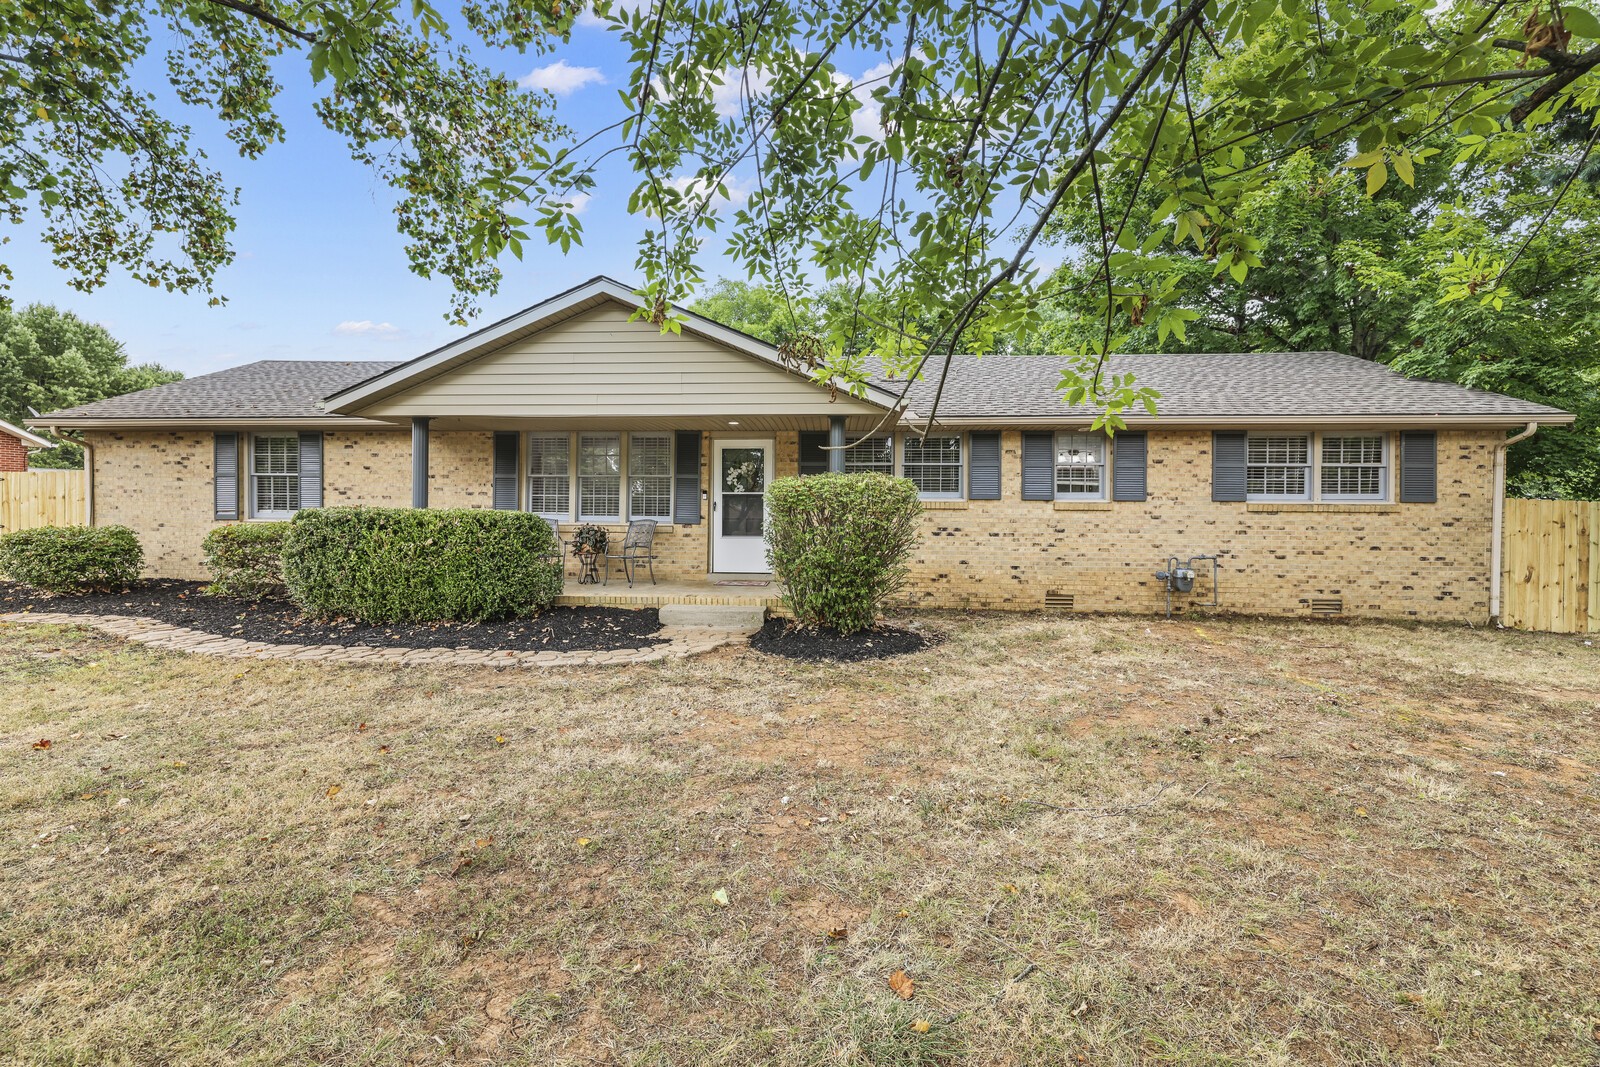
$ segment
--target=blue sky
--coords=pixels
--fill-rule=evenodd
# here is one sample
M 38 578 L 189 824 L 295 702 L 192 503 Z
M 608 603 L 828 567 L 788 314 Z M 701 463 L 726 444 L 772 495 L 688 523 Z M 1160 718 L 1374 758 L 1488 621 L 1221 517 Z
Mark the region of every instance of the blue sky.
M 30 227 L 0 227 L 11 239 L 0 254 L 16 273 L 10 296 L 19 304 L 38 301 L 55 304 L 108 327 L 137 362 L 155 361 L 191 376 L 263 358 L 396 359 L 419 354 L 462 332 L 445 321 L 450 296 L 447 283 L 420 279 L 408 271 L 402 240 L 393 227 L 391 191 L 366 168 L 351 161 L 343 141 L 323 129 L 309 109 L 316 96 L 302 61 L 283 66 L 279 110 L 288 127 L 288 139 L 255 161 L 242 160 L 206 114 L 193 115 L 194 138 L 229 182 L 242 188 L 234 244 L 239 258 L 218 277 L 218 291 L 229 297 L 226 307 L 208 308 L 206 295 L 166 294 L 115 275 L 106 287 L 88 295 L 71 288 Z M 584 245 L 565 254 L 542 243 L 528 245 L 523 264 L 507 258 L 502 292 L 484 303 L 479 322 L 491 321 L 600 273 L 631 283 L 640 222 L 625 212 L 632 177 L 620 167 L 609 174 L 583 210 Z M 485 51 L 479 58 L 510 75 L 556 92 L 558 119 L 582 134 L 614 119 L 621 108 L 615 89 L 626 82 L 626 53 L 603 27 L 580 21 L 570 42 L 543 56 Z M 710 248 L 707 277 L 744 275 L 720 257 L 720 245 Z M 457 26 L 458 41 L 470 32 Z

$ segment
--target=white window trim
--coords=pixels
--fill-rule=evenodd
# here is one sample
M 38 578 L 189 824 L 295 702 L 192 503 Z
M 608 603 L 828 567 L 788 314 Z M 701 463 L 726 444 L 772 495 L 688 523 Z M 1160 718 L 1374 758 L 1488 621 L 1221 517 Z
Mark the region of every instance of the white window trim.
M 930 493 L 919 490 L 919 500 L 966 500 L 970 460 L 967 435 L 963 433 L 937 433 L 925 435 L 929 437 L 954 437 L 959 443 L 959 460 L 957 466 L 957 476 L 958 490 L 954 493 Z M 907 477 L 905 470 L 905 443 L 916 435 L 902 434 L 895 437 L 895 474 L 900 477 Z
M 285 438 L 293 441 L 295 448 L 299 448 L 299 433 L 268 433 L 244 435 L 245 447 L 242 458 L 245 470 L 246 492 L 248 500 L 247 518 L 251 520 L 266 521 L 281 521 L 292 519 L 299 509 L 282 510 L 276 509 L 258 509 L 257 504 L 257 472 L 255 466 L 255 443 L 258 438 Z M 294 477 L 297 489 L 303 488 L 297 458 L 297 468 Z
M 1107 500 L 1113 475 L 1113 442 L 1111 438 L 1102 435 L 1103 461 L 1100 466 L 1101 470 L 1099 490 L 1097 494 L 1079 493 L 1062 493 L 1059 488 L 1059 464 L 1055 462 L 1059 455 L 1059 437 L 1064 436 L 1094 436 L 1072 431 L 1056 431 L 1052 436 L 1052 484 L 1055 500 L 1069 502 L 1091 502 Z
M 554 436 L 558 434 L 539 431 L 524 431 L 519 436 L 520 507 L 554 524 L 567 523 L 621 525 L 632 519 L 650 519 L 662 524 L 671 524 L 674 519 L 672 510 L 676 489 L 676 433 L 672 431 L 628 431 L 605 429 L 588 429 L 565 432 L 568 439 L 568 510 L 560 514 L 531 511 L 531 466 L 528 441 L 533 435 Z M 619 439 L 620 463 L 618 507 L 620 514 L 599 516 L 581 513 L 579 458 L 582 438 L 586 436 L 614 436 Z M 632 438 L 636 435 L 667 436 L 669 448 L 668 472 L 669 501 L 667 514 L 632 514 L 629 464 Z
M 1387 503 L 1392 497 L 1391 491 L 1394 445 L 1391 435 L 1387 432 L 1340 431 L 1324 433 L 1319 432 L 1316 436 L 1316 480 L 1313 489 L 1317 501 L 1348 503 Z M 1381 440 L 1382 460 L 1378 467 L 1380 488 L 1378 494 L 1322 493 L 1323 456 L 1322 449 L 1324 436 L 1333 437 L 1376 437 Z
M 676 434 L 671 431 L 631 431 L 625 435 L 623 460 L 624 466 L 624 493 L 627 499 L 619 502 L 629 519 L 650 519 L 662 524 L 672 523 L 675 488 L 676 460 Z M 635 475 L 631 472 L 632 444 L 634 436 L 666 437 L 667 443 L 667 470 L 664 476 L 653 475 L 640 477 L 665 478 L 667 485 L 667 506 L 665 513 L 653 514 L 644 513 L 634 514 L 632 507 L 633 487 L 631 483 Z
M 523 509 L 535 514 L 553 524 L 572 521 L 576 488 L 573 474 L 576 436 L 572 433 L 530 431 L 519 434 L 519 469 L 525 471 L 521 478 Z M 531 464 L 531 439 L 536 436 L 549 437 L 566 436 L 568 457 L 567 478 L 568 507 L 565 513 L 533 511 L 532 481 L 535 476 Z
M 1394 435 L 1388 431 L 1351 429 L 1334 431 L 1296 430 L 1251 432 L 1248 436 L 1305 436 L 1308 440 L 1308 472 L 1307 491 L 1302 494 L 1247 493 L 1246 500 L 1251 503 L 1388 503 L 1394 499 L 1395 445 Z M 1326 493 L 1322 491 L 1323 441 L 1324 437 L 1381 437 L 1383 442 L 1383 462 L 1380 469 L 1381 491 L 1378 495 Z M 1247 440 L 1247 471 L 1249 466 Z
M 1248 488 L 1249 468 L 1258 465 L 1249 463 L 1250 440 L 1258 438 L 1283 437 L 1305 437 L 1307 457 L 1304 467 L 1306 474 L 1306 491 L 1302 493 L 1251 493 L 1247 491 L 1246 502 L 1282 502 L 1303 503 L 1314 502 L 1318 475 L 1316 444 L 1316 434 L 1308 430 L 1285 430 L 1281 431 L 1254 431 L 1247 433 L 1246 450 L 1246 484 Z M 1299 466 L 1287 464 L 1273 464 L 1269 466 Z

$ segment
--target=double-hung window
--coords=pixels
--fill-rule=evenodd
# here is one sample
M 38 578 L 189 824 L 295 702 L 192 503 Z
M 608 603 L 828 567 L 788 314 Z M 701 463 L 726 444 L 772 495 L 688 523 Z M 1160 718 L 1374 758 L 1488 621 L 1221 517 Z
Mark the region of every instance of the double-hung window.
M 1321 438 L 1319 485 L 1321 498 L 1329 500 L 1357 500 L 1380 501 L 1385 499 L 1388 482 L 1386 436 L 1382 434 L 1323 434 Z
M 250 485 L 251 517 L 265 519 L 282 519 L 291 517 L 300 507 L 300 447 L 298 435 L 258 435 L 251 437 L 250 466 Z
M 921 497 L 928 499 L 958 499 L 962 497 L 963 474 L 963 457 L 962 438 L 958 435 L 947 435 L 920 437 L 908 434 L 903 443 L 903 475 L 915 484 Z
M 1104 498 L 1106 486 L 1106 454 L 1107 438 L 1104 434 L 1062 432 L 1055 436 L 1055 495 L 1060 500 L 1098 500 Z
M 629 487 L 629 517 L 634 518 L 646 518 L 666 522 L 671 522 L 673 477 L 672 436 L 664 433 L 637 433 L 630 436 L 628 451 Z
M 529 435 L 528 488 L 528 509 L 548 519 L 563 520 L 570 518 L 570 462 L 571 436 L 564 433 L 555 434 L 538 433 Z
M 1252 434 L 1247 437 L 1246 481 L 1247 500 L 1311 500 L 1311 438 L 1309 434 Z
M 618 522 L 621 518 L 621 485 L 622 481 L 621 438 L 619 434 L 586 434 L 580 434 L 577 470 L 578 498 L 578 520 L 592 522 Z
M 877 473 L 892 475 L 894 470 L 894 460 L 893 441 L 892 437 L 874 437 L 860 440 L 845 449 L 844 462 L 845 473 Z

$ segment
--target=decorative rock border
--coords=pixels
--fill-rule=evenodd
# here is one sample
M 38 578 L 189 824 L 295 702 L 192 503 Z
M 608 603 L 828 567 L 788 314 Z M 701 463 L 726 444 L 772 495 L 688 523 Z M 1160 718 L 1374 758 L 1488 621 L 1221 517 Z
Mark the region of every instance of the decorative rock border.
M 449 666 L 510 666 L 543 668 L 640 664 L 687 657 L 746 640 L 748 635 L 723 630 L 665 627 L 657 633 L 665 642 L 645 648 L 598 651 L 502 651 L 450 648 L 404 648 L 359 646 L 282 644 L 231 638 L 178 626 L 145 617 L 63 613 L 21 612 L 0 615 L 0 622 L 88 626 L 121 638 L 163 649 L 233 658 L 347 663 Z

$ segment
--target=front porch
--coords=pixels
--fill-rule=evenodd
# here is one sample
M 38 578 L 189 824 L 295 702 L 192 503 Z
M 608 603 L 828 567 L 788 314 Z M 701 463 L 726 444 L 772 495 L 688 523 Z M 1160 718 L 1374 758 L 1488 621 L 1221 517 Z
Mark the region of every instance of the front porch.
M 627 608 L 643 608 L 682 605 L 717 607 L 761 608 L 776 614 L 784 614 L 779 586 L 775 581 L 762 585 L 736 584 L 718 584 L 724 582 L 752 581 L 746 579 L 709 577 L 705 578 L 664 580 L 651 584 L 647 578 L 638 581 L 631 587 L 617 574 L 609 584 L 580 584 L 571 576 L 565 580 L 562 593 L 556 599 L 557 606 L 605 606 Z

